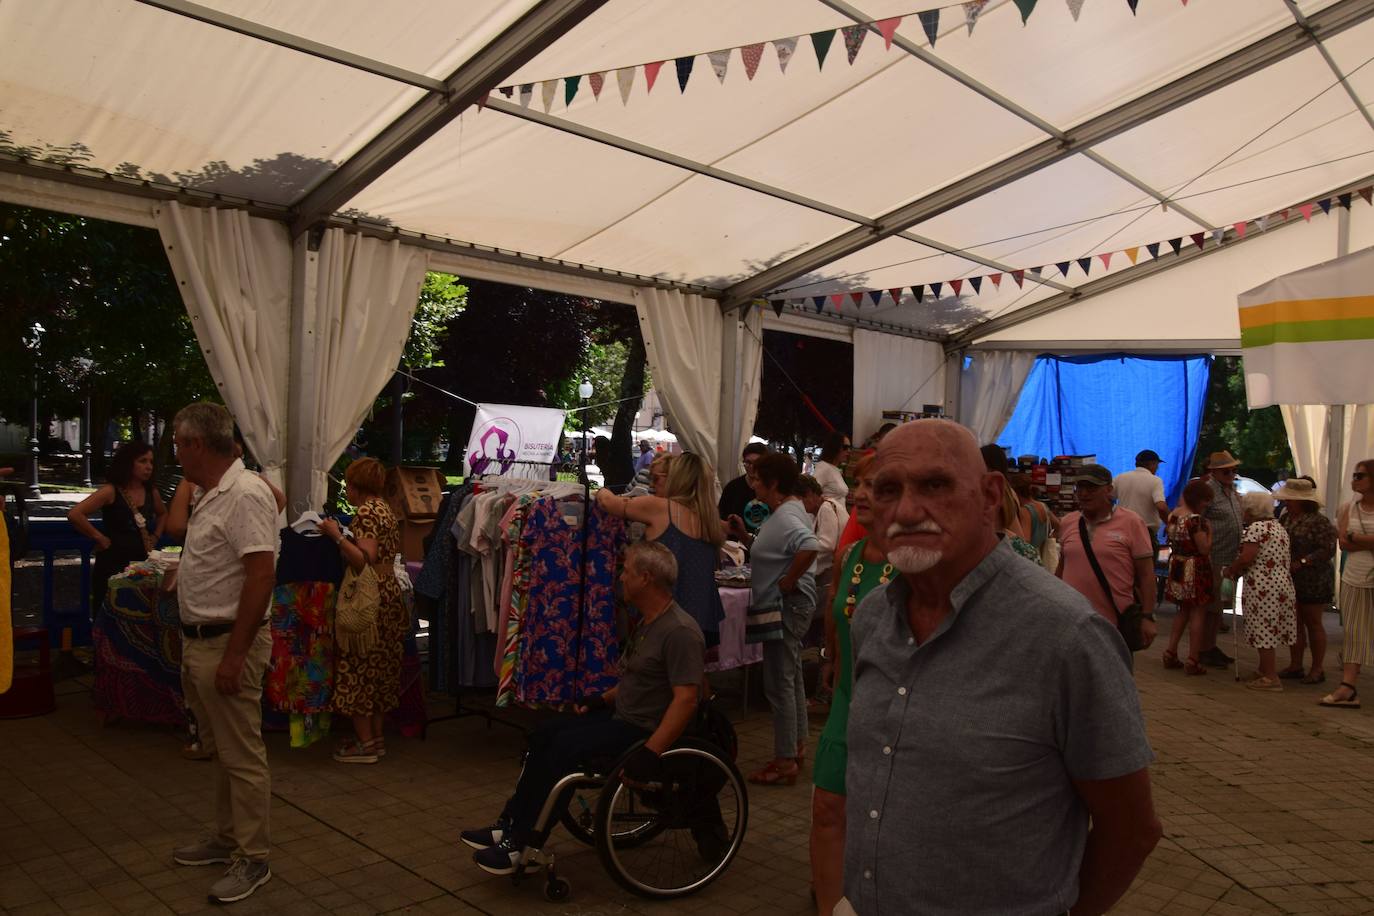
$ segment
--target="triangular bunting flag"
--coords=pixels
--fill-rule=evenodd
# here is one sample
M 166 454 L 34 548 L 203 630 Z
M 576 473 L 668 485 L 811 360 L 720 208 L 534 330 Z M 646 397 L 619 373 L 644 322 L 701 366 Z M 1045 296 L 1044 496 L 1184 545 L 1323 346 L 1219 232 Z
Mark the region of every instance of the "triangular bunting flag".
M 935 9 L 918 13 L 918 17 L 931 47 L 934 48 L 938 36 L 940 11 L 939 9 Z
M 902 288 L 894 288 L 887 291 L 890 296 L 894 305 L 894 306 L 899 304 L 902 296 Z
M 770 304 L 778 317 L 780 318 L 783 312 L 785 303 L 784 300 L 779 299 L 777 300 L 772 300 Z
M 823 309 L 826 297 L 822 295 L 813 297 L 813 304 L 816 312 L 820 313 Z
M 1015 5 L 1021 13 L 1024 26 L 1028 19 L 1036 5 L 1037 0 L 1014 0 Z
M 1345 193 L 1338 196 L 1338 201 L 1339 205 L 1348 210 L 1351 208 L 1352 196 L 1350 193 Z
M 1000 284 L 1003 274 L 999 272 L 988 275 L 995 288 L 1000 289 Z
M 868 294 L 873 306 L 877 307 L 883 294 L 882 290 L 871 290 Z
M 556 94 L 558 79 L 552 79 L 541 82 L 541 93 L 543 108 L 547 114 L 550 110 Z
M 1077 22 L 1085 1 L 1086 0 L 1067 0 L 1067 4 L 1072 17 L 1075 22 Z
M 500 87 L 498 91 L 508 99 L 514 98 L 515 86 L 506 86 L 504 87 Z
M 832 43 L 835 36 L 835 30 L 814 32 L 810 36 L 818 62 L 818 69 L 823 69 L 824 60 Z
M 843 293 L 835 293 L 830 296 L 830 300 L 835 309 L 838 310 L 842 307 L 844 299 L 845 298 Z
M 485 107 L 490 95 L 490 91 L 483 93 L 476 103 L 479 111 Z
M 1127 0 L 1127 3 L 1133 15 L 1136 15 L 1137 12 L 1138 0 Z
M 1029 272 L 1037 279 L 1041 277 L 1043 269 L 1043 266 L 1029 268 Z
M 850 292 L 850 297 L 856 307 L 861 307 L 864 294 L 862 291 Z
M 965 21 L 969 35 L 972 35 L 974 27 L 988 0 L 968 0 L 962 3 L 965 15 Z
M 982 278 L 981 276 L 975 276 L 968 279 L 975 295 L 980 294 Z
M 1182 242 L 1182 237 L 1169 240 L 1169 244 L 1176 255 L 1181 252 Z
M 1071 261 L 1066 261 L 1062 262 L 1057 262 L 1055 265 L 1060 272 L 1062 276 L 1067 277 L 1071 265 Z
M 1290 210 L 1286 208 L 1281 211 L 1280 216 L 1280 221 L 1285 222 L 1287 221 L 1289 216 Z
M 680 89 L 680 93 L 685 93 L 685 89 L 690 77 L 695 61 L 695 55 L 691 56 L 681 57 L 675 60 L 676 71 Z
M 1365 200 L 1367 204 L 1374 204 L 1374 186 L 1370 186 L 1364 188 L 1358 189 L 1357 193 Z
M 936 282 L 929 285 L 930 286 L 932 294 L 935 300 L 939 300 L 943 284 L 942 282 Z
M 849 64 L 853 64 L 868 33 L 868 26 L 864 23 L 843 28 L 842 31 Z
M 1085 257 L 1077 260 L 1078 265 L 1087 277 L 1090 273 L 1091 264 L 1092 262 L 1091 257 Z
M 623 104 L 627 104 L 629 99 L 635 75 L 636 68 L 632 67 L 622 68 L 616 71 L 617 79 Z
M 528 83 L 519 85 L 519 99 L 522 107 L 528 108 L 532 100 L 533 88 L 533 84 Z
M 1160 243 L 1150 243 L 1145 246 L 1152 258 L 1159 258 Z
M 1261 232 L 1266 232 L 1270 221 L 1270 215 L 1265 215 L 1260 217 L 1256 221 L 1256 223 Z
M 763 50 L 765 44 L 761 42 L 741 47 L 741 54 L 747 78 L 752 81 L 760 64 Z
M 1020 269 L 1011 271 L 1013 278 L 1018 288 L 1022 288 L 1023 286 L 1024 275 L 1025 271 Z
M 718 79 L 723 84 L 725 80 L 732 49 L 724 49 L 715 51 L 709 52 L 707 56 Z
M 646 93 L 650 93 L 659 75 L 661 69 L 666 61 L 657 61 L 659 62 L 648 63 L 644 65 L 644 69 L 646 81 Z
M 1298 208 L 1302 215 L 1305 221 L 1310 221 L 1314 208 L 1314 203 L 1308 203 L 1303 205 Z
M 1225 230 L 1221 228 L 1214 228 L 1211 234 L 1215 244 L 1219 246 L 1223 243 L 1225 235 Z
M 1110 262 L 1114 252 L 1108 252 L 1098 256 L 1102 262 L 1104 269 L 1110 269 Z
M 960 294 L 963 283 L 963 279 L 957 279 L 949 281 L 949 283 L 956 297 Z
M 578 91 L 582 77 L 580 75 L 565 78 L 565 107 L 570 106 Z
M 1331 206 L 1331 198 L 1327 198 L 1322 200 L 1318 201 L 1318 205 L 1322 210 L 1324 214 L 1329 215 Z
M 1193 242 L 1201 251 L 1203 247 L 1206 237 L 1204 233 L 1193 233 L 1190 237 Z
M 1244 238 L 1248 227 L 1248 221 L 1241 221 L 1233 224 L 1233 228 L 1236 234 L 1237 238 Z
M 798 41 L 798 37 L 790 37 L 788 38 L 777 39 L 772 42 L 776 51 L 781 72 L 785 74 L 789 62 L 795 52 L 795 48 Z
M 885 50 L 890 50 L 895 34 L 901 23 L 903 17 L 895 17 L 878 21 L 876 25 L 885 42 Z
M 604 85 L 604 81 L 605 77 L 604 73 L 593 73 L 588 75 L 588 80 L 594 96 L 594 100 L 599 101 L 599 95 Z
M 1124 252 L 1132 264 L 1133 265 L 1137 263 L 1139 246 L 1124 249 Z
M 915 301 L 918 305 L 923 301 L 924 289 L 924 285 L 918 285 L 910 287 Z

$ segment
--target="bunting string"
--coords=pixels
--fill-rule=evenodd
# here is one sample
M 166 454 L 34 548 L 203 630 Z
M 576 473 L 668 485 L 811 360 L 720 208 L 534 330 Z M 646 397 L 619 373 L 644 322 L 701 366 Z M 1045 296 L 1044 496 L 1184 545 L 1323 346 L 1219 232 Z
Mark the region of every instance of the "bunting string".
M 595 101 L 599 101 L 603 87 L 613 74 L 623 103 L 628 105 L 638 81 L 644 82 L 644 96 L 651 95 L 662 69 L 671 62 L 680 94 L 685 93 L 694 72 L 697 58 L 704 56 L 717 79 L 724 84 L 732 62 L 738 57 L 748 82 L 754 81 L 767 47 L 772 46 L 780 73 L 785 76 L 800 45 L 809 45 L 814 54 L 818 70 L 823 70 L 827 60 L 843 56 L 852 67 L 866 43 L 873 47 L 881 37 L 884 53 L 890 53 L 898 29 L 904 21 L 918 23 L 928 46 L 934 50 L 943 25 L 964 24 L 970 38 L 991 0 L 965 0 L 877 20 L 867 21 L 806 34 L 767 39 L 746 44 L 539 81 L 501 86 L 490 90 L 529 108 L 537 94 L 546 114 L 557 99 L 561 98 L 565 108 L 570 107 L 584 84 L 589 88 Z M 1038 0 L 1012 0 L 1024 26 L 1038 6 Z M 1072 21 L 1078 23 L 1086 0 L 1065 0 Z M 1124 0 L 1132 15 L 1138 15 L 1137 0 Z M 830 53 L 838 33 L 844 53 Z M 1120 0 L 1094 0 L 1099 4 L 1124 2 Z M 1189 0 L 1181 0 L 1182 6 L 1187 7 Z M 870 33 L 879 36 L 869 41 Z
M 962 277 L 949 280 L 879 289 L 858 289 L 808 296 L 768 296 L 767 302 L 779 316 L 788 307 L 811 309 L 820 314 L 826 310 L 839 311 L 847 303 L 861 311 L 866 302 L 877 308 L 886 295 L 893 306 L 914 305 L 941 299 L 947 288 L 952 297 L 963 298 L 1000 291 L 1004 282 L 1009 281 L 1022 290 L 1026 282 L 1053 278 L 1056 272 L 1066 280 L 1109 271 L 1115 258 L 1119 267 L 1127 260 L 1132 267 L 1146 259 L 1154 260 L 1182 254 L 1185 250 L 1215 248 L 1245 238 L 1251 231 L 1266 232 L 1268 228 L 1298 219 L 1309 222 L 1318 214 L 1328 215 L 1337 207 L 1350 209 L 1357 198 L 1374 206 L 1374 184 L 1347 192 L 1303 203 L 1234 223 L 1227 227 L 1217 227 L 1161 241 L 1107 251 L 1055 263 Z

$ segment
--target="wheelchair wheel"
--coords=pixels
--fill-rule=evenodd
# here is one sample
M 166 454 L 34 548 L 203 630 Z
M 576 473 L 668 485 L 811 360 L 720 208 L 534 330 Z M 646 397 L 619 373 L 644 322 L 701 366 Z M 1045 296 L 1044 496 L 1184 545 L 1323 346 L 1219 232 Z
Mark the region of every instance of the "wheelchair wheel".
M 575 839 L 593 848 L 597 845 L 598 803 L 603 786 L 597 785 L 590 787 L 579 787 L 570 798 L 568 805 L 560 814 L 560 822 Z M 634 801 L 626 803 L 613 819 L 611 826 L 617 845 L 628 848 L 652 839 L 663 828 L 656 814 Z
M 744 782 L 733 762 L 719 749 L 706 742 L 686 738 L 662 755 L 664 782 L 645 788 L 633 788 L 621 782 L 622 763 L 613 768 L 601 793 L 596 814 L 596 825 L 615 825 L 610 829 L 596 831 L 597 854 L 610 875 L 625 889 L 645 897 L 665 899 L 686 896 L 709 884 L 723 873 L 739 850 L 747 827 L 748 807 Z

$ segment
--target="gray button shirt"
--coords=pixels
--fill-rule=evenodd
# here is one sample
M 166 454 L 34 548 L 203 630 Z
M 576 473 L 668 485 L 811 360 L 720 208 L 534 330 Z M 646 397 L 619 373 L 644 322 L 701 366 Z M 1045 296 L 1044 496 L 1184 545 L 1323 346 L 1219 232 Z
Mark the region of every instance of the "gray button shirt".
M 1212 546 L 1210 558 L 1214 573 L 1219 575 L 1221 568 L 1234 562 L 1238 556 L 1243 528 L 1243 513 L 1237 492 L 1233 486 L 1223 484 L 1213 478 L 1208 481 L 1215 497 L 1203 515 L 1212 526 Z
M 953 590 L 951 611 L 925 643 L 917 647 L 905 612 L 909 588 L 902 577 L 868 595 L 853 615 L 854 677 L 848 735 L 845 892 L 858 914 L 932 914 L 1006 916 L 1063 913 L 1076 901 L 1089 815 L 1070 780 L 1104 780 L 1136 772 L 1152 762 L 1127 650 L 1117 631 L 1077 592 L 1040 567 L 1026 563 L 1003 541 Z

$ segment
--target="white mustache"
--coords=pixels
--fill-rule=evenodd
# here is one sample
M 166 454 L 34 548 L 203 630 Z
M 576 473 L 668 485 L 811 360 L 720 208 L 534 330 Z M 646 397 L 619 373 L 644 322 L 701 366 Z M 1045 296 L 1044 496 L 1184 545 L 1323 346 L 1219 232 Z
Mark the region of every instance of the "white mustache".
M 943 529 L 935 522 L 928 520 L 910 526 L 894 523 L 889 526 L 886 533 L 888 538 L 894 538 L 904 534 L 943 534 Z

